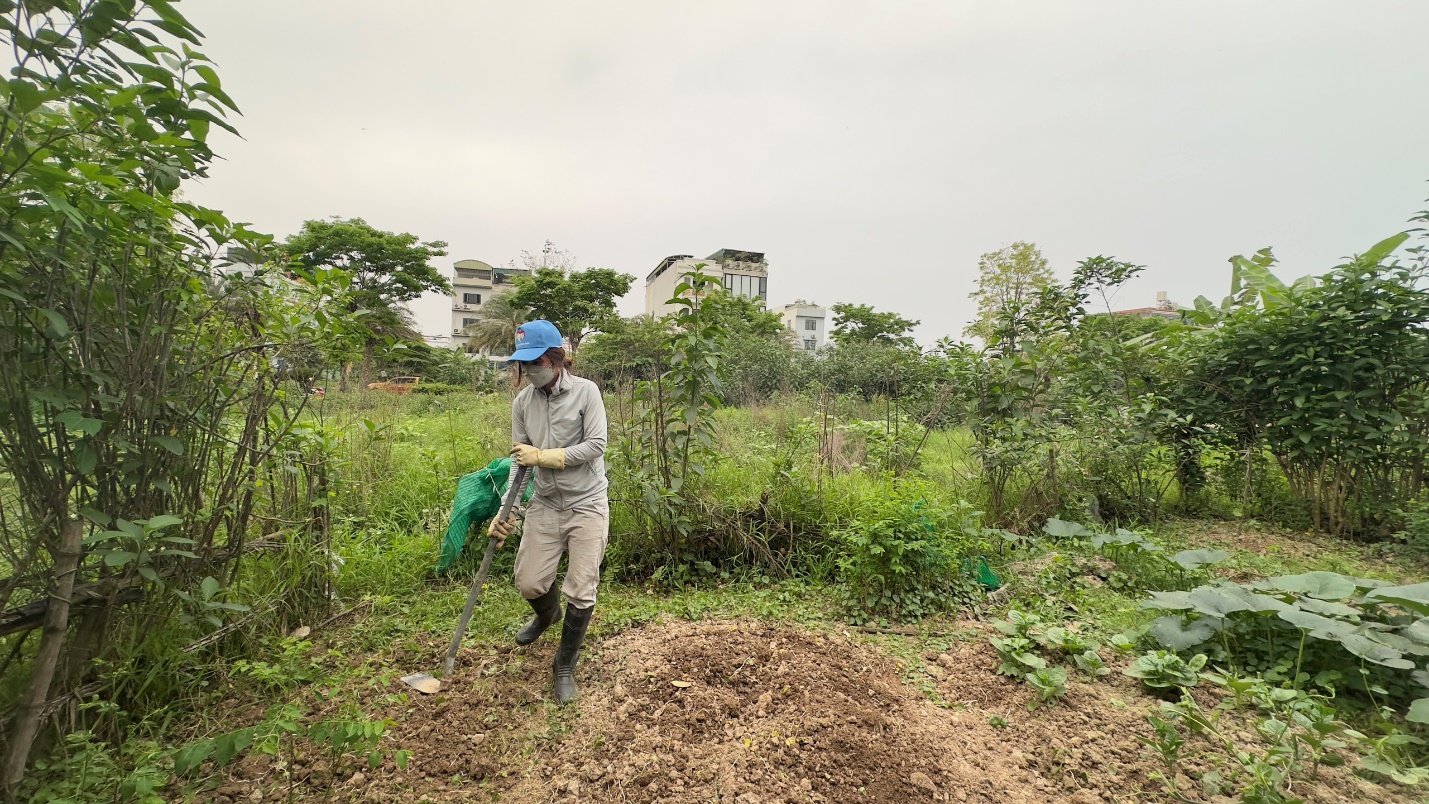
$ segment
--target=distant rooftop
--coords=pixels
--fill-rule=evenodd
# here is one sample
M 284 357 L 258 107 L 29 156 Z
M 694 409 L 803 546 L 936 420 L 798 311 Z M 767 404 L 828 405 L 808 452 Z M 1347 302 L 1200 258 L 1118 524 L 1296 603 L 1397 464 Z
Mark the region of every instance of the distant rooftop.
M 671 255 L 663 259 L 657 266 L 647 277 L 647 284 L 662 274 L 671 265 L 683 259 L 689 259 L 693 255 Z
M 709 256 L 707 259 L 719 262 L 732 261 L 763 263 L 765 262 L 765 254 L 758 252 L 747 251 L 722 248 Z

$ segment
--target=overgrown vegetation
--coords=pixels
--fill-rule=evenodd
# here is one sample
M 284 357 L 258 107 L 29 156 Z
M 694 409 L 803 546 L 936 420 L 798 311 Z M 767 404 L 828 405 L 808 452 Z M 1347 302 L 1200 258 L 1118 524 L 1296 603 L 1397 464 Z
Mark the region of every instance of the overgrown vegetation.
M 796 348 L 778 316 L 698 270 L 682 278 L 666 318 L 616 319 L 613 305 L 631 277 L 542 260 L 480 324 L 480 343 L 496 349 L 525 315 L 544 315 L 565 328 L 580 371 L 604 384 L 611 416 L 612 536 L 606 571 L 612 588 L 824 600 L 816 615 L 874 629 L 997 609 L 999 672 L 1025 682 L 1047 708 L 1120 671 L 1165 699 L 1145 740 L 1163 761 L 1169 795 L 1190 771 L 1206 790 L 1251 801 L 1287 801 L 1294 784 L 1347 757 L 1371 776 L 1409 786 L 1428 779 L 1429 589 L 1414 581 L 1429 545 L 1424 465 L 1429 445 L 1429 263 L 1402 233 L 1314 279 L 1279 281 L 1270 250 L 1233 259 L 1229 297 L 1147 319 L 1114 314 L 1111 297 L 1143 267 L 1107 256 L 1088 257 L 1061 283 L 1030 242 L 983 255 L 975 343 L 945 339 L 923 350 L 910 334 L 919 322 L 857 303 L 834 304 L 833 342 L 814 355 Z M 387 726 L 340 699 L 311 707 L 295 703 L 296 691 L 351 676 L 350 656 L 304 637 L 365 607 L 414 630 L 441 627 L 447 603 L 428 575 L 456 481 L 508 449 L 509 382 L 485 361 L 418 343 L 400 303 L 446 282 L 428 263 L 445 245 L 347 220 L 312 221 L 281 247 L 178 194 L 214 160 L 206 135 L 236 108 L 172 2 L 0 3 L 0 29 L 19 59 L 0 101 L 0 592 L 0 691 L 9 709 L 4 784 L 16 799 L 154 801 L 253 752 L 272 757 L 292 788 L 294 764 L 322 755 L 329 773 L 406 757 L 383 746 Z M 1340 539 L 1311 566 L 1204 536 L 1219 526 L 1260 533 L 1267 523 Z M 363 389 L 368 378 L 421 375 L 425 379 L 405 398 Z M 205 710 L 239 696 L 256 712 L 240 723 L 204 722 Z M 1209 711 L 1187 692 L 1211 687 L 1230 697 Z M 614 628 L 654 616 L 628 607 L 610 613 Z M 1219 771 L 1192 769 L 1189 753 L 1218 757 Z M 1176 529 L 1180 517 L 1201 517 L 1195 540 Z

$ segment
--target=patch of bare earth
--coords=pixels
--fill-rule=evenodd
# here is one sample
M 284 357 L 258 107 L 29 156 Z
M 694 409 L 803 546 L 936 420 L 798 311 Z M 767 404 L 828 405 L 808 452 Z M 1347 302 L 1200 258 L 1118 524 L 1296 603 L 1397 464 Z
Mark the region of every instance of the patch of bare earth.
M 574 712 L 558 712 L 547 702 L 552 644 L 467 651 L 446 695 L 408 698 L 397 681 L 363 690 L 372 715 L 395 720 L 383 747 L 412 751 L 410 767 L 398 771 L 390 760 L 374 771 L 335 774 L 315 762 L 296 769 L 297 798 L 407 802 L 430 801 L 589 802 L 774 804 L 778 802 L 1123 802 L 1164 800 L 1158 764 L 1136 738 L 1150 733 L 1145 717 L 1157 704 L 1119 674 L 1091 684 L 1074 681 L 1061 705 L 1028 711 L 1031 688 L 995 674 L 996 655 L 981 642 L 930 659 L 927 678 L 944 707 L 905 683 L 895 659 L 845 634 L 744 621 L 695 623 L 675 621 L 627 631 L 593 646 L 578 672 L 584 694 Z M 1298 784 L 1293 793 L 1312 802 L 1408 800 L 1338 769 L 1325 768 L 1316 782 Z M 241 773 L 223 791 L 231 802 L 283 799 L 286 787 L 266 765 L 255 773 Z M 442 647 L 434 637 L 428 657 L 402 657 L 406 663 L 436 665 Z M 1199 787 L 1185 780 L 1189 800 L 1201 802 Z

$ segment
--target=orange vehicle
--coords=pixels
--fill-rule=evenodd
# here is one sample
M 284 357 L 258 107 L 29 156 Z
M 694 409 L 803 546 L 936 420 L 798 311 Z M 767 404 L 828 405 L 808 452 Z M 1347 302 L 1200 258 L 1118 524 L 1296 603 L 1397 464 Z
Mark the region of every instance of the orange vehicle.
M 380 390 L 399 395 L 405 395 L 410 393 L 412 389 L 419 385 L 421 381 L 421 377 L 396 377 L 385 381 L 370 383 L 366 386 L 368 390 Z

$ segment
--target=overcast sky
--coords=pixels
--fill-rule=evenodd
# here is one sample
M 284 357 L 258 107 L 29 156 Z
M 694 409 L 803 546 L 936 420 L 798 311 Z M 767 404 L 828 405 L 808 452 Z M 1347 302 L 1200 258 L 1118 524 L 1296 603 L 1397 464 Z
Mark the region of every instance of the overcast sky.
M 189 196 L 283 238 L 311 218 L 340 215 L 451 244 L 441 268 L 466 257 L 502 264 L 549 238 L 587 264 L 637 275 L 622 312 L 641 312 L 644 276 L 667 254 L 706 255 L 724 246 L 767 253 L 770 301 L 863 302 L 921 320 L 920 341 L 959 334 L 970 318 L 978 255 L 1021 239 L 1037 243 L 1063 278 L 1087 255 L 1113 255 L 1148 267 L 1116 300 L 1119 307 L 1149 306 L 1160 289 L 1186 305 L 1201 293 L 1218 300 L 1228 289 L 1227 257 L 1273 245 L 1285 276 L 1319 273 L 1400 229 L 1429 194 L 1429 61 L 1424 51 L 1429 9 L 1426 0 L 1162 2 L 951 2 L 777 2 L 474 2 L 470 0 L 186 0 L 181 8 L 207 36 L 205 48 L 244 115 L 235 121 L 244 138 L 215 141 L 223 160 Z M 428 334 L 449 331 L 447 301 L 426 298 L 413 307 Z

